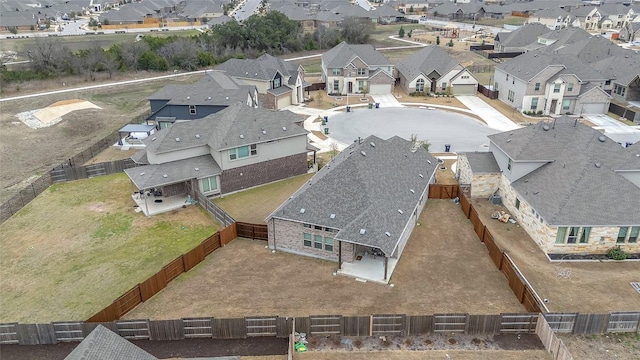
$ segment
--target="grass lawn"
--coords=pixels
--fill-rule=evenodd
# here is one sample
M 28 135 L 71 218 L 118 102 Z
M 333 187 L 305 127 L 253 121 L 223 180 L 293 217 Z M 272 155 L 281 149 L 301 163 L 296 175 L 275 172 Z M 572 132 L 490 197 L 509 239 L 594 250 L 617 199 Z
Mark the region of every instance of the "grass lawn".
M 216 222 L 198 205 L 149 218 L 133 211 L 132 187 L 127 176 L 123 173 L 53 185 L 10 219 L 0 226 L 0 289 L 0 322 L 46 322 L 64 320 L 84 320 L 103 308 L 132 287 L 160 270 L 163 265 L 191 249 L 217 230 Z
M 264 219 L 283 202 L 304 184 L 307 180 L 311 178 L 312 174 L 306 174 L 257 187 L 219 198 L 213 200 L 218 205 L 225 211 L 233 217 L 236 221 L 260 224 L 264 223 Z

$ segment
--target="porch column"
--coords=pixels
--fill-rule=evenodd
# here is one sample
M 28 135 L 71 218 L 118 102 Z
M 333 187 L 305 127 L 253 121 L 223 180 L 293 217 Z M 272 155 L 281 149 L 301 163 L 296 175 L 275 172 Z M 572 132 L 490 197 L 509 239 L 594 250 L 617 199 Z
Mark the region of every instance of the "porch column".
M 342 260 L 342 245 L 341 247 L 342 242 L 340 241 L 338 241 L 339 259 L 339 266 L 338 270 L 341 270 Z
M 148 205 L 147 201 L 146 190 L 142 190 L 142 195 L 144 198 L 145 205 L 146 211 L 146 216 L 149 217 L 150 217 Z M 386 267 L 385 269 L 385 275 L 386 273 Z
M 388 256 L 385 255 L 384 264 L 384 280 L 387 280 L 388 261 Z

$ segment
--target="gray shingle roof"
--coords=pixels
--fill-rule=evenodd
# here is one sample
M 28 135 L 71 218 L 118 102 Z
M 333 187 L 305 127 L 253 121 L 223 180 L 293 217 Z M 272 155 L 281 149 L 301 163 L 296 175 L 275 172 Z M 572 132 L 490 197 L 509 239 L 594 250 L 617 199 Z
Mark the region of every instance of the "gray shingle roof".
M 548 32 L 549 30 L 545 25 L 538 23 L 530 23 L 532 24 L 527 24 L 509 33 L 500 33 L 500 45 L 507 47 L 523 47 L 530 44 L 537 42 L 538 36 Z
M 519 129 L 489 136 L 490 140 L 515 161 L 534 161 L 546 163 L 539 168 L 513 182 L 512 186 L 543 218 L 548 224 L 560 226 L 566 225 L 605 226 L 632 225 L 640 224 L 640 213 L 637 208 L 640 203 L 640 189 L 617 171 L 631 170 L 640 171 L 640 159 L 597 131 L 564 115 L 555 121 L 555 125 L 540 123 Z M 543 125 L 548 125 L 548 130 L 544 130 Z
M 471 169 L 474 174 L 493 173 L 500 172 L 500 169 L 492 153 L 488 152 L 469 152 L 464 154 L 467 158 L 470 165 Z
M 178 105 L 230 105 L 239 102 L 246 102 L 249 95 L 253 98 L 256 87 L 252 85 L 247 85 L 228 76 L 224 73 L 219 71 L 208 71 L 199 81 L 193 84 L 185 85 L 168 85 L 158 91 L 149 97 L 150 100 L 169 100 L 167 104 Z
M 357 57 L 369 66 L 373 67 L 386 66 L 392 66 L 392 63 L 371 45 L 367 44 L 354 45 L 343 42 L 322 55 L 322 59 L 327 68 L 344 68 L 353 60 Z
M 360 144 L 353 144 L 347 148 L 312 178 L 270 215 L 272 217 L 323 226 L 340 230 L 334 237 L 338 240 L 379 248 L 387 255 L 391 256 L 408 221 L 412 220 L 412 213 L 434 174 L 437 162 L 426 150 L 419 148 L 416 152 L 411 152 L 411 142 L 397 137 L 384 140 L 371 135 Z M 361 228 L 366 230 L 364 236 L 360 232 Z M 335 214 L 334 219 L 329 216 Z
M 608 57 L 602 60 L 593 63 L 592 66 L 609 79 L 613 79 L 618 83 L 626 86 L 637 77 L 640 76 L 640 56 L 636 54 L 631 50 L 625 50 L 622 54 L 615 56 Z
M 602 80 L 607 78 L 585 62 L 578 59 L 573 54 L 555 54 L 539 50 L 525 53 L 496 66 L 496 68 L 500 69 L 509 74 L 525 81 L 529 81 L 548 66 L 558 65 L 564 67 L 563 73 L 576 75 L 581 81 Z
M 98 325 L 74 350 L 65 357 L 65 360 L 86 360 L 109 359 L 151 360 L 156 360 L 158 359 L 127 340 L 101 325 Z
M 547 8 L 539 10 L 536 10 L 531 17 L 531 18 L 535 20 L 535 18 L 550 18 L 557 19 L 559 16 L 563 19 L 570 14 L 568 12 L 563 9 L 554 7 L 551 8 Z
M 281 59 L 272 56 L 268 54 L 265 54 L 256 59 L 230 59 L 224 63 L 217 66 L 216 69 L 225 71 L 227 75 L 241 79 L 243 78 L 267 81 L 272 80 L 276 74 L 276 72 L 280 72 L 284 76 L 297 76 L 297 66 L 290 62 L 286 62 Z
M 177 122 L 167 128 L 161 130 L 143 140 L 147 150 L 153 153 L 164 153 L 206 145 L 217 151 L 240 146 L 265 142 L 273 140 L 303 135 L 308 133 L 305 129 L 295 124 L 301 121 L 299 116 L 289 111 L 273 111 L 260 108 L 256 109 L 240 103 L 236 103 L 218 112 L 197 120 Z
M 443 76 L 460 63 L 437 45 L 430 45 L 411 55 L 399 61 L 396 65 L 398 72 L 404 75 L 406 79 L 411 80 L 413 79 L 421 73 L 426 77 L 434 71 Z
M 607 58 L 624 54 L 627 50 L 624 49 L 618 46 L 611 41 L 600 36 L 593 36 L 573 43 L 555 47 L 554 53 L 561 54 L 567 54 L 575 56 L 579 59 L 587 63 L 595 62 Z
M 221 169 L 211 155 L 204 155 L 196 157 L 159 164 L 154 164 L 125 169 L 126 173 L 136 186 L 140 190 L 144 189 L 155 188 L 166 185 L 184 181 L 195 178 L 202 178 L 221 174 Z

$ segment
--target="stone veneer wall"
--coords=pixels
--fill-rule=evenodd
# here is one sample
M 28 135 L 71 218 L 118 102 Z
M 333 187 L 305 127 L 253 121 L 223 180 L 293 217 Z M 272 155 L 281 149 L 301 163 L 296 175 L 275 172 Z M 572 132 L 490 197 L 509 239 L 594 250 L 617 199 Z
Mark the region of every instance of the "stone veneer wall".
M 505 176 L 501 176 L 500 191 L 503 203 L 513 217 L 515 217 L 519 224 L 545 253 L 552 254 L 588 254 L 605 253 L 612 247 L 619 245 L 627 252 L 632 253 L 640 253 L 640 243 L 630 244 L 616 244 L 619 226 L 611 227 L 592 227 L 590 235 L 589 242 L 584 244 L 555 244 L 558 226 L 550 226 L 540 217 L 537 218 L 533 211 L 534 210 L 510 185 Z M 516 196 L 520 201 L 520 205 L 519 209 L 515 209 Z
M 337 232 L 329 232 L 313 228 L 307 228 L 301 223 L 279 219 L 271 219 L 268 223 L 268 244 L 271 249 L 307 256 L 338 262 L 339 246 L 338 241 L 334 240 L 334 247 L 333 252 L 330 252 L 312 247 L 303 246 L 303 233 L 309 233 L 313 235 L 319 235 L 334 238 Z M 352 262 L 355 257 L 355 247 L 352 243 L 342 242 L 342 258 L 343 262 Z
M 500 182 L 501 174 L 497 172 L 495 173 L 490 173 L 474 174 L 471 169 L 471 167 L 465 154 L 459 154 L 457 162 L 459 171 L 459 175 L 458 182 L 461 184 L 471 184 L 471 197 L 484 197 L 489 198 L 498 188 Z
M 223 171 L 220 178 L 221 193 L 225 194 L 236 191 L 268 183 L 307 173 L 308 167 L 306 152 L 288 156 Z

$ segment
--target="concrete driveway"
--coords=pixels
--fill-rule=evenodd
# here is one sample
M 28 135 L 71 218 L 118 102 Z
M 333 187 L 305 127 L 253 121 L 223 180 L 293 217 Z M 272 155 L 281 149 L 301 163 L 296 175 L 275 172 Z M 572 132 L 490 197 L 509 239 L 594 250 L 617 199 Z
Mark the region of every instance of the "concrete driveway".
M 396 107 L 404 107 L 396 98 L 393 94 L 378 94 L 374 95 L 370 95 L 373 99 L 375 103 L 379 103 L 381 108 Z
M 457 99 L 470 110 L 479 116 L 490 128 L 502 131 L 506 131 L 520 128 L 521 126 L 518 125 L 484 101 L 477 96 L 456 96 Z
M 603 114 L 599 114 L 595 115 L 583 115 L 583 117 L 593 124 L 595 129 L 603 130 L 606 135 L 613 140 L 623 145 L 624 145 L 628 142 L 634 143 L 640 141 L 640 131 L 636 128 L 627 125 L 615 119 Z

